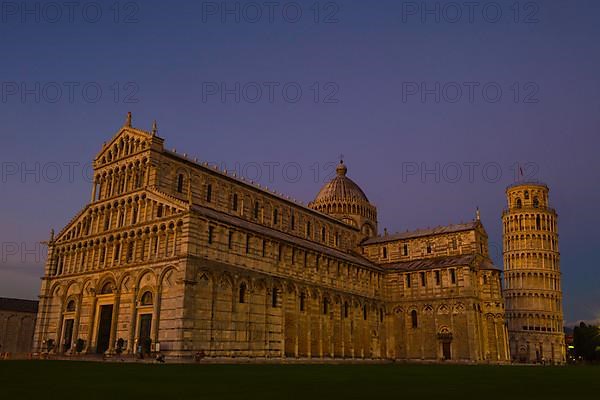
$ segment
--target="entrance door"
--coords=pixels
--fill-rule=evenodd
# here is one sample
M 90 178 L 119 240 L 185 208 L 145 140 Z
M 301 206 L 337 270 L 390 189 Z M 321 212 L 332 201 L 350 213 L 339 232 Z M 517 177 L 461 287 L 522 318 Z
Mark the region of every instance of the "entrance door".
M 96 350 L 98 354 L 103 354 L 108 350 L 109 346 L 110 336 L 112 321 L 113 305 L 105 305 L 100 307 L 100 312 L 98 332 L 97 345 Z
M 451 342 L 447 341 L 444 341 L 442 344 L 443 358 L 446 360 L 450 360 L 451 358 Z
M 151 350 L 151 334 L 152 314 L 142 314 L 140 317 L 140 322 L 138 342 L 139 346 L 142 346 L 142 352 L 145 354 L 149 354 Z
M 67 319 L 64 323 L 63 345 L 63 351 L 65 352 L 69 350 L 71 348 L 72 344 L 72 337 L 73 333 L 74 321 L 73 319 Z

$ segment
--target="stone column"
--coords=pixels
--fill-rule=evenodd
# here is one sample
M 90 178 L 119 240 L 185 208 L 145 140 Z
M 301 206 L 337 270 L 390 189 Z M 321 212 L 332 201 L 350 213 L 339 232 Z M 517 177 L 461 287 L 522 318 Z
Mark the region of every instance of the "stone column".
M 136 350 L 136 340 L 135 336 L 137 324 L 137 300 L 139 288 L 137 285 L 133 289 L 131 303 L 130 323 L 129 330 L 127 350 L 129 354 L 135 354 Z
M 158 285 L 154 303 L 153 308 L 153 314 L 151 328 L 151 332 L 152 342 L 155 346 L 158 342 L 159 329 L 160 313 L 161 296 L 162 290 L 162 285 L 160 282 Z
M 76 343 L 79 338 L 79 332 L 80 320 L 82 301 L 83 296 L 83 292 L 78 295 L 76 310 L 76 312 L 74 322 L 73 334 L 72 341 Z M 74 347 L 72 342 L 72 349 Z
M 94 178 L 93 185 L 91 199 L 91 203 L 93 203 L 96 199 L 96 192 L 97 186 L 97 182 Z
M 97 299 L 95 291 L 92 294 L 90 313 L 89 319 L 89 323 L 87 339 L 87 343 L 84 352 L 87 354 L 91 352 L 92 346 L 93 335 L 95 322 Z
M 116 289 L 115 292 L 113 307 L 110 335 L 109 340 L 109 344 L 108 353 L 113 355 L 114 351 L 116 338 L 116 333 L 118 326 L 118 319 L 120 300 L 120 289 Z
M 64 349 L 63 348 L 62 337 L 62 333 L 64 321 L 63 309 L 64 305 L 64 301 L 62 298 L 60 302 L 60 307 L 57 327 L 55 343 L 56 343 L 54 351 L 56 353 L 62 353 Z

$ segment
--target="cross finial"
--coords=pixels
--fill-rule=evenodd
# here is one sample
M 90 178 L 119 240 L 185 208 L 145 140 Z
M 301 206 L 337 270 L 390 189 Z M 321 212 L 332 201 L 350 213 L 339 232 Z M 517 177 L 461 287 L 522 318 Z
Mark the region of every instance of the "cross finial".
M 342 154 L 339 155 L 340 161 L 340 163 L 343 163 L 344 155 Z
M 127 127 L 131 127 L 132 125 L 132 113 L 128 111 L 125 123 L 126 128 Z
M 479 221 L 480 219 L 480 211 L 478 205 L 476 208 L 476 220 Z

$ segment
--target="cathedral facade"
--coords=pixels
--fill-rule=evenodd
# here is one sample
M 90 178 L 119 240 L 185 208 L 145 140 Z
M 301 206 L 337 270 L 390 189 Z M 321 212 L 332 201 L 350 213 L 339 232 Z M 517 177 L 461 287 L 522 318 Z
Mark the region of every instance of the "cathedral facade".
M 201 353 L 208 357 L 314 358 L 337 359 L 452 360 L 470 362 L 507 362 L 511 359 L 501 282 L 501 270 L 492 264 L 488 254 L 488 237 L 478 215 L 472 222 L 410 232 L 378 235 L 377 211 L 360 187 L 349 178 L 347 167 L 341 161 L 334 176 L 307 207 L 269 190 L 166 149 L 155 127 L 149 132 L 132 127 L 130 113 L 125 124 L 96 156 L 91 201 L 59 232 L 50 236 L 34 340 L 35 352 L 99 354 L 132 354 L 159 351 L 168 357 L 185 359 Z

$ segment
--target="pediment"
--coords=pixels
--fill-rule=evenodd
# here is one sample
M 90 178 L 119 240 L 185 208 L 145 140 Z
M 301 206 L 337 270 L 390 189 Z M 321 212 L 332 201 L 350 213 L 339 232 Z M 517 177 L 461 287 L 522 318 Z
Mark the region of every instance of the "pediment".
M 154 136 L 147 132 L 131 127 L 123 127 L 109 142 L 104 144 L 102 149 L 95 158 L 95 162 L 99 166 L 116 161 L 120 159 L 128 157 L 135 153 L 149 149 L 152 145 Z

